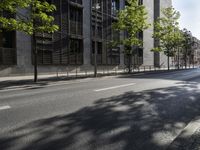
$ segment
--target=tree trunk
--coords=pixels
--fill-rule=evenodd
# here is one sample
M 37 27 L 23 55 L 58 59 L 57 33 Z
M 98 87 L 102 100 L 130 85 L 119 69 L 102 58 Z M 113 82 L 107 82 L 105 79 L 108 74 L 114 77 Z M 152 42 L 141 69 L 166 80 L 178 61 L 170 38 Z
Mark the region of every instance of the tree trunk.
M 129 54 L 128 57 L 128 73 L 131 73 L 131 62 L 132 64 L 131 58 L 131 54 Z
M 180 68 L 180 50 L 178 46 L 178 71 Z
M 185 57 L 185 69 L 187 69 L 187 50 L 186 48 Z
M 195 68 L 195 57 L 194 59 L 195 56 L 193 54 L 193 68 Z
M 38 54 L 36 45 L 36 41 L 35 32 L 33 35 L 33 46 L 34 60 L 34 82 L 36 83 L 38 80 L 38 57 L 37 59 Z
M 96 79 L 97 75 L 97 42 L 95 40 L 95 46 L 94 59 L 94 76 Z
M 190 69 L 191 61 L 191 57 L 190 55 L 188 60 L 189 62 L 189 67 Z
M 169 55 L 169 53 L 167 57 L 168 57 L 167 64 L 168 62 L 168 70 L 170 70 L 170 64 L 169 60 L 170 62 L 169 57 L 170 59 Z
M 193 58 L 193 69 L 195 67 L 195 63 Z
M 185 69 L 187 69 L 187 55 L 185 55 Z

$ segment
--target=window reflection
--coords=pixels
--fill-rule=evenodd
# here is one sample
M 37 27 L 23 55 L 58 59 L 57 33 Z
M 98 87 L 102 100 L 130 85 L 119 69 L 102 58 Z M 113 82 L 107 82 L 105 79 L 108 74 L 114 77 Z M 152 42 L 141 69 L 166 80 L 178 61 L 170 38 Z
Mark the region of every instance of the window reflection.
M 119 9 L 119 0 L 112 0 L 112 15 L 116 15 L 116 14 Z

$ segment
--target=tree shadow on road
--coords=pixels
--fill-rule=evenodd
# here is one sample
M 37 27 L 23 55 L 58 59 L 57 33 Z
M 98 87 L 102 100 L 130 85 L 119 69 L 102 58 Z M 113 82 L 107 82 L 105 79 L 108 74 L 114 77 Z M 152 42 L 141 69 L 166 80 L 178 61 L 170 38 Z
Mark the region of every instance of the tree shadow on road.
M 144 92 L 128 92 L 120 95 L 98 100 L 91 106 L 86 107 L 70 114 L 54 116 L 54 117 L 35 121 L 7 132 L 3 135 L 0 136 L 0 150 L 7 150 L 11 149 L 18 150 L 70 150 L 162 150 L 166 148 L 188 123 L 200 113 L 200 102 L 198 98 L 200 95 L 198 88 L 195 83 L 180 83 L 180 86 L 143 91 Z

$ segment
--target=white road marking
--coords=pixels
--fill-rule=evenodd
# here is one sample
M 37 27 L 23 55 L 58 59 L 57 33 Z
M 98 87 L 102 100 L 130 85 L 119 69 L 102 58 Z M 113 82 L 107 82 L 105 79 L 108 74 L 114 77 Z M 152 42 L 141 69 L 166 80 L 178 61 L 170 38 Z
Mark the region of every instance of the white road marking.
M 135 83 L 129 83 L 131 84 L 127 84 L 116 86 L 105 88 L 94 90 L 96 92 L 104 91 L 109 90 L 120 88 L 125 87 L 131 86 L 137 84 Z
M 0 106 L 0 110 L 4 110 L 12 108 L 8 105 L 5 106 Z

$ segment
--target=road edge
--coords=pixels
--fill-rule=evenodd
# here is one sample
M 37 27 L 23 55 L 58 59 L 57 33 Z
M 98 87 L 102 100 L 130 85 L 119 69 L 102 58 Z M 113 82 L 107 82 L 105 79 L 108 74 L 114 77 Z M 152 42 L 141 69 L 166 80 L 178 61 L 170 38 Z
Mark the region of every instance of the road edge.
M 172 142 L 166 149 L 167 150 L 184 150 L 191 146 L 193 142 L 194 141 L 193 136 L 200 127 L 200 116 L 197 117 L 190 122 L 182 131 Z

